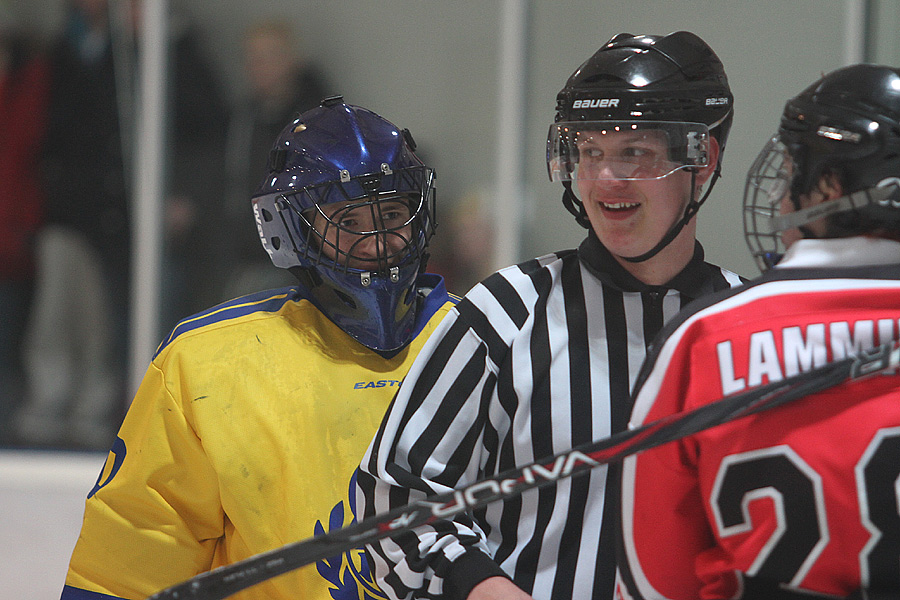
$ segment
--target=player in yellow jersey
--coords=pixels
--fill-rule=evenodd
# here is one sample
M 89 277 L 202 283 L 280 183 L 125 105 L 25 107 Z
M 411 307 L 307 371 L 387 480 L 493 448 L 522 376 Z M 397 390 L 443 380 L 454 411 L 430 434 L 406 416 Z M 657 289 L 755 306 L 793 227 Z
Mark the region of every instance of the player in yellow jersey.
M 345 525 L 354 520 L 353 483 L 356 467 L 398 386 L 429 333 L 454 302 L 439 276 L 424 273 L 428 242 L 434 230 L 434 172 L 418 159 L 411 136 L 371 111 L 344 103 L 338 96 L 301 115 L 284 129 L 270 155 L 267 176 L 251 202 L 263 245 L 276 266 L 289 269 L 299 279 L 296 287 L 266 291 L 233 300 L 182 321 L 158 350 L 135 397 L 103 469 L 86 502 L 83 527 L 73 554 L 62 596 L 63 600 L 141 599 L 202 572 Z M 382 598 L 360 550 L 314 564 L 248 589 L 235 598 L 327 600 Z

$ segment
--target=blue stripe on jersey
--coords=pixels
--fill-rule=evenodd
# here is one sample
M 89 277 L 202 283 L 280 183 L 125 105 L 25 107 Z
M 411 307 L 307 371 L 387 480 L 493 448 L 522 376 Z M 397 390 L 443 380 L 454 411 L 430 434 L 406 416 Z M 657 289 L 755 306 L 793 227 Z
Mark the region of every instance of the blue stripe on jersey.
M 160 345 L 157 349 L 154 357 L 176 338 L 182 334 L 211 324 L 241 317 L 257 312 L 276 312 L 288 301 L 299 299 L 299 291 L 295 288 L 287 287 L 259 292 L 237 298 L 223 303 L 187 318 L 178 323 L 169 335 Z
M 300 290 L 293 286 L 252 293 L 223 303 L 187 318 L 178 323 L 172 331 L 156 350 L 154 358 L 179 335 L 211 324 L 245 316 L 257 312 L 277 312 L 286 302 L 299 300 L 303 297 Z M 447 292 L 443 278 L 439 275 L 427 273 L 420 276 L 417 282 L 420 287 L 430 287 L 434 289 L 427 297 L 417 324 L 414 337 L 418 335 L 433 315 L 449 300 L 455 304 L 460 298 Z
M 122 598 L 85 590 L 66 585 L 64 586 L 60 600 L 123 600 Z

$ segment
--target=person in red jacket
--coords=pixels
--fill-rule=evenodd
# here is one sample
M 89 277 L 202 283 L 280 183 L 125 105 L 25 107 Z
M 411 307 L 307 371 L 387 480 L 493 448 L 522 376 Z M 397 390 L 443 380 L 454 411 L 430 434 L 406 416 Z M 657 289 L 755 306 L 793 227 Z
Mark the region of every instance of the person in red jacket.
M 0 443 L 5 443 L 10 435 L 6 430 L 12 413 L 20 402 L 23 393 L 24 379 L 21 357 L 21 347 L 34 284 L 35 266 L 32 244 L 34 235 L 42 221 L 43 199 L 37 171 L 38 159 L 46 123 L 49 82 L 48 66 L 43 55 L 36 50 L 24 34 L 11 30 L 0 31 Z
M 749 171 L 744 200 L 746 238 L 764 273 L 750 284 L 694 302 L 661 333 L 638 376 L 631 428 L 771 382 L 776 382 L 881 345 L 897 343 L 900 323 L 900 68 L 862 64 L 843 68 L 826 75 L 786 103 L 779 129 Z M 618 597 L 637 599 L 767 599 L 861 598 L 884 600 L 900 598 L 900 487 L 900 382 L 897 371 L 839 385 L 784 405 L 630 457 L 622 466 L 622 537 Z

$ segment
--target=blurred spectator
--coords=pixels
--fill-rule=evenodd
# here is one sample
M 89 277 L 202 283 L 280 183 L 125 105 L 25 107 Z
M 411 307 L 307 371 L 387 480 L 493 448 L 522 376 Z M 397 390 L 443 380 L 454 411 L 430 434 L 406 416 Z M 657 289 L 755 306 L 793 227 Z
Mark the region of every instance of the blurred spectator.
M 39 185 L 37 163 L 41 139 L 44 132 L 49 81 L 47 62 L 25 35 L 6 25 L 0 29 L 0 443 L 7 443 L 10 437 L 9 422 L 25 391 L 25 380 L 21 349 L 34 283 L 33 239 L 42 215 L 42 193 Z
M 257 174 L 264 171 L 273 140 L 277 138 L 282 128 L 294 115 L 314 107 L 329 94 L 328 86 L 319 70 L 305 59 L 299 51 L 293 30 L 286 21 L 272 20 L 253 24 L 246 30 L 243 39 L 244 73 L 246 81 L 246 97 L 237 103 L 229 123 L 227 169 L 230 176 L 226 211 L 229 248 L 233 254 L 229 264 L 235 265 L 222 294 L 225 299 L 264 289 L 294 285 L 293 277 L 285 271 L 274 267 L 262 248 L 252 219 L 249 199 L 259 183 Z
M 463 295 L 478 282 L 491 273 L 493 266 L 492 260 L 493 254 L 494 226 L 488 211 L 488 194 L 476 191 L 472 191 L 459 198 L 445 214 L 438 224 L 441 235 L 435 237 L 434 249 L 429 264 L 429 271 L 440 274 L 445 277 L 447 289 L 454 294 Z
M 51 56 L 51 86 L 48 129 L 41 168 L 46 192 L 45 224 L 37 235 L 37 276 L 34 305 L 27 335 L 25 364 L 29 377 L 29 396 L 16 422 L 19 439 L 25 444 L 56 445 L 84 439 L 89 446 L 108 444 L 124 370 L 115 368 L 113 358 L 124 357 L 129 263 L 129 214 L 117 102 L 117 90 L 105 0 L 70 0 L 61 38 L 54 44 Z
M 29 376 L 29 397 L 17 419 L 18 438 L 24 444 L 107 448 L 124 410 L 131 248 L 130 182 L 136 117 L 134 91 L 139 83 L 136 53 L 141 0 L 107 5 L 107 0 L 69 0 L 64 30 L 52 52 L 51 91 L 48 132 L 42 167 L 46 188 L 46 221 L 37 238 L 38 271 L 34 305 L 26 343 L 26 366 Z M 167 226 L 162 297 L 164 328 L 208 302 L 203 293 L 206 274 L 218 270 L 203 259 L 216 254 L 197 231 L 214 232 L 216 227 L 205 221 L 212 203 L 221 192 L 210 173 L 216 164 L 215 151 L 223 146 L 226 114 L 221 95 L 186 22 L 175 17 L 170 26 L 169 140 L 165 222 Z
M 225 299 L 220 297 L 225 271 L 224 253 L 230 242 L 222 232 L 225 225 L 222 206 L 225 184 L 221 175 L 228 122 L 228 109 L 222 87 L 203 46 L 203 33 L 178 3 L 170 3 L 171 13 L 169 22 L 170 56 L 168 139 L 171 147 L 167 153 L 165 236 L 162 327 L 166 333 L 181 319 Z

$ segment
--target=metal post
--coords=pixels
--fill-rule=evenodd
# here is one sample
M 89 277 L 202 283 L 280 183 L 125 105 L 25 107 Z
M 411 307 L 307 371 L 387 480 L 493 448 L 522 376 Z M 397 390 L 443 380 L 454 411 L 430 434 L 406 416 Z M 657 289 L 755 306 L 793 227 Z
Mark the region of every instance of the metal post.
M 866 52 L 866 31 L 868 24 L 868 0 L 846 0 L 846 13 L 844 33 L 845 43 L 844 60 L 846 66 L 864 61 Z
M 143 0 L 139 44 L 138 124 L 133 169 L 133 212 L 131 301 L 129 390 L 131 398 L 136 391 L 159 340 L 160 284 L 161 280 L 163 209 L 163 163 L 166 81 L 167 27 L 167 0 Z
M 500 22 L 498 117 L 496 184 L 494 221 L 496 234 L 493 255 L 494 270 L 520 261 L 521 237 L 524 209 L 523 135 L 526 87 L 528 0 L 502 0 Z

